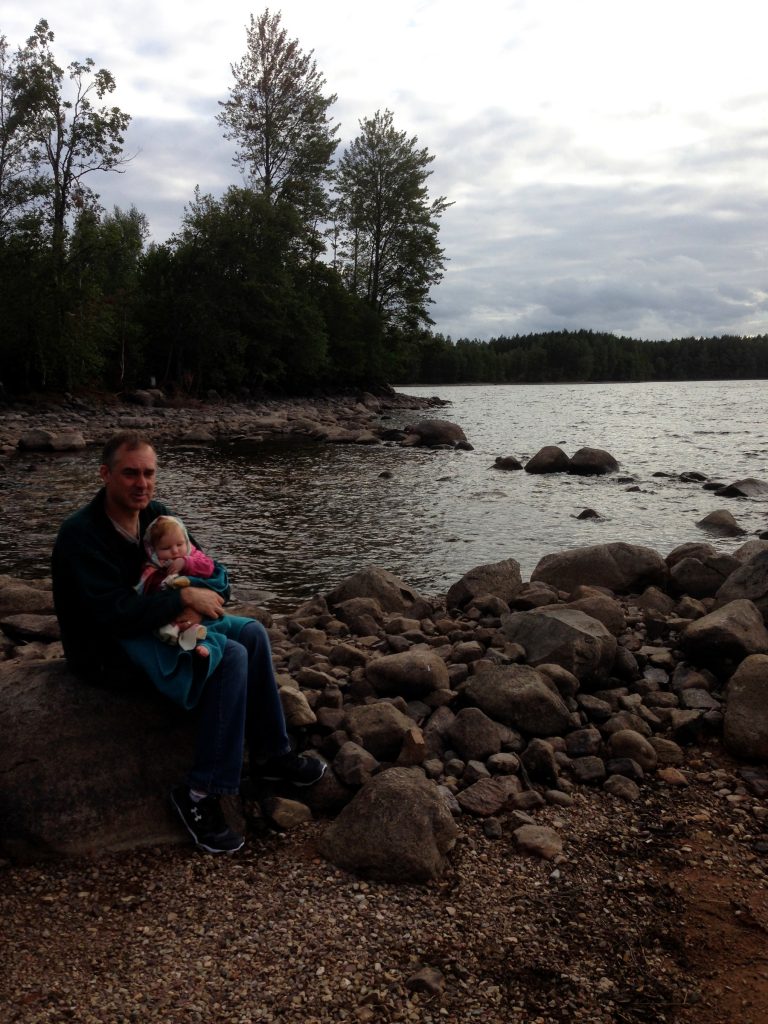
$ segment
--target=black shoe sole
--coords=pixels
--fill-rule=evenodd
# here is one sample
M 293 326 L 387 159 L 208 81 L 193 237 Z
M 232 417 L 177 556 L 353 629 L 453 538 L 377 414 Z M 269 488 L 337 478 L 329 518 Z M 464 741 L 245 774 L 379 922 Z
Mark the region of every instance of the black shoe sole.
M 318 776 L 310 781 L 301 781 L 295 780 L 278 775 L 270 775 L 264 774 L 255 776 L 256 780 L 261 781 L 276 782 L 280 782 L 292 785 L 301 788 L 305 788 L 316 784 L 325 774 L 327 766 L 324 762 L 318 761 L 322 768 Z
M 201 841 L 188 824 L 181 808 L 177 802 L 172 791 L 170 795 L 171 802 L 185 828 L 193 840 L 196 847 L 208 853 L 215 854 L 231 854 L 235 853 L 243 847 L 246 840 L 242 837 L 240 843 L 237 847 L 224 849 L 220 847 L 213 847 L 208 845 Z

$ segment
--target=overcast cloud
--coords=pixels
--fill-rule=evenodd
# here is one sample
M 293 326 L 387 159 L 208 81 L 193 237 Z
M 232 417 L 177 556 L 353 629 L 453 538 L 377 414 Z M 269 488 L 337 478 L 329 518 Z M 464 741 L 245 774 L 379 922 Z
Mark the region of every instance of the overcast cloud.
M 763 0 L 578 0 L 479 0 L 460 6 L 445 0 L 394 0 L 375 6 L 352 0 L 284 0 L 279 8 L 288 34 L 310 51 L 338 100 L 332 112 L 341 125 L 339 155 L 358 130 L 358 120 L 388 106 L 397 124 L 433 153 L 432 191 L 454 202 L 442 219 L 441 240 L 449 260 L 432 309 L 436 329 L 458 339 L 581 326 L 646 338 L 768 332 L 768 79 L 764 56 L 768 9 Z M 175 231 L 196 185 L 217 195 L 240 180 L 214 118 L 231 82 L 230 65 L 245 52 L 245 23 L 264 9 L 239 0 L 166 0 L 162 6 L 141 0 L 59 0 L 47 10 L 30 11 L 28 0 L 5 0 L 0 29 L 14 47 L 25 40 L 39 17 L 46 17 L 56 36 L 54 52 L 60 65 L 89 56 L 112 71 L 118 83 L 112 101 L 133 116 L 126 149 L 135 155 L 123 174 L 91 179 L 105 207 L 135 205 L 148 216 L 154 240 L 163 241 Z

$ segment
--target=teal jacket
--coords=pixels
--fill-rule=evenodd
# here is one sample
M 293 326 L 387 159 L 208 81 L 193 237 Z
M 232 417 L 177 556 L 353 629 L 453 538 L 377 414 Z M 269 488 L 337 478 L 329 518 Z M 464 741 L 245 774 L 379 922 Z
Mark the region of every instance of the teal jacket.
M 126 654 L 132 663 L 139 666 L 157 688 L 185 708 L 197 702 L 203 682 L 219 662 L 227 635 L 235 639 L 247 620 L 231 616 L 204 624 L 219 637 L 210 644 L 212 657 L 207 660 L 164 644 L 152 635 L 153 631 L 177 618 L 183 607 L 180 591 L 171 589 L 140 596 L 135 589 L 146 557 L 142 544 L 132 544 L 117 532 L 106 513 L 102 488 L 89 504 L 65 520 L 60 529 L 52 553 L 52 574 L 54 605 L 59 620 L 65 656 L 72 671 L 90 681 L 108 685 L 117 680 L 124 684 L 126 674 Z M 153 500 L 139 515 L 140 537 L 156 516 L 170 514 L 165 504 Z M 213 585 L 226 600 L 230 594 L 224 566 L 216 567 L 222 573 L 217 580 L 196 580 L 197 585 Z

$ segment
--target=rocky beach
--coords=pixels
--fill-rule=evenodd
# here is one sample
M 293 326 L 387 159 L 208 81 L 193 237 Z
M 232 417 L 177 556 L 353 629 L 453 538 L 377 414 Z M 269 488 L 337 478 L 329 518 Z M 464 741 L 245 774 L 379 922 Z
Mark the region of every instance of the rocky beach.
M 754 539 L 727 553 L 717 550 L 716 534 L 662 553 L 627 541 L 545 553 L 527 580 L 513 558 L 473 568 L 441 595 L 424 594 L 383 568 L 365 568 L 285 615 L 243 602 L 232 610 L 260 618 L 269 629 L 286 717 L 298 745 L 326 759 L 330 770 L 311 791 L 248 785 L 229 809 L 249 830 L 247 850 L 231 859 L 206 858 L 187 848 L 167 806 L 167 791 L 183 766 L 191 736 L 189 722 L 148 695 L 88 688 L 70 676 L 63 661 L 48 580 L 0 576 L 0 777 L 3 1000 L 10 1021 L 289 1022 L 383 1021 L 598 1022 L 684 1021 L 761 1023 L 768 1015 L 766 856 L 768 852 L 768 542 Z M 48 408 L 11 406 L 0 414 L 0 450 L 6 459 L 99 444 L 116 429 L 131 427 L 186 443 L 299 432 L 331 443 L 469 445 L 460 427 L 435 418 L 428 401 L 387 394 L 325 400 L 170 407 L 159 395 L 140 393 L 130 404 L 66 398 Z M 612 473 L 617 467 L 607 452 L 585 448 L 571 470 L 555 458 L 556 471 Z M 382 417 L 395 408 L 415 410 L 412 429 L 392 432 Z

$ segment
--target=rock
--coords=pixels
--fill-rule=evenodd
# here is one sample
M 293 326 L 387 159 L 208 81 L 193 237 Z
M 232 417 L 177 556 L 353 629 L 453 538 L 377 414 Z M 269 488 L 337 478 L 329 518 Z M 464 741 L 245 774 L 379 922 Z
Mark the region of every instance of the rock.
M 351 736 L 360 738 L 361 745 L 379 760 L 394 761 L 398 757 L 405 736 L 413 726 L 412 720 L 392 704 L 384 701 L 349 708 L 346 713 L 346 727 Z
M 756 654 L 748 657 L 741 663 L 727 684 L 723 735 L 726 746 L 735 756 L 748 760 L 768 762 L 768 655 Z
M 722 605 L 733 600 L 745 599 L 755 604 L 762 614 L 764 620 L 768 623 L 768 550 L 757 554 L 749 561 L 731 573 L 715 595 L 718 604 Z
M 732 552 L 732 556 L 737 559 L 740 563 L 744 564 L 750 561 L 757 555 L 768 551 L 768 540 L 755 539 L 746 542 Z
M 600 757 L 593 755 L 586 755 L 588 756 L 577 757 L 573 759 L 570 766 L 575 781 L 582 784 L 597 784 L 603 782 L 606 777 L 606 770 L 604 762 Z
M 39 640 L 48 642 L 59 640 L 61 635 L 58 620 L 55 615 L 44 615 L 25 613 L 24 614 L 8 615 L 0 619 L 0 629 L 10 638 L 24 642 Z
M 18 441 L 18 449 L 23 452 L 47 451 L 66 452 L 64 451 L 83 450 L 86 446 L 86 442 L 81 432 L 74 429 L 67 429 L 56 431 L 51 431 L 44 429 L 33 429 L 22 434 Z
M 568 468 L 568 473 L 580 475 L 600 475 L 614 472 L 619 469 L 619 465 L 615 458 L 604 450 L 588 447 L 583 447 L 571 456 Z
M 687 659 L 695 665 L 715 666 L 717 671 L 727 670 L 750 655 L 768 651 L 768 633 L 759 610 L 751 601 L 742 599 L 730 601 L 687 626 L 680 637 L 680 645 Z
M 725 537 L 731 537 L 745 534 L 747 532 L 743 528 L 739 527 L 733 515 L 727 510 L 715 510 L 696 523 L 698 527 Z M 718 495 L 724 493 L 719 490 Z
M 368 662 L 365 670 L 366 678 L 379 696 L 401 695 L 409 699 L 429 696 L 435 690 L 449 690 L 449 681 L 448 670 L 442 658 L 434 652 L 420 649 L 411 649 L 401 653 L 386 655 Z
M 452 585 L 447 594 L 446 601 L 448 608 L 463 608 L 474 598 L 487 595 L 492 595 L 508 603 L 513 596 L 520 590 L 522 583 L 519 563 L 511 558 L 495 563 L 491 563 L 478 566 L 465 573 L 458 582 Z
M 284 687 L 279 692 L 283 709 L 288 726 L 295 729 L 307 727 L 316 723 L 317 719 L 315 714 L 310 706 L 306 697 L 300 690 Z
M 313 819 L 312 812 L 307 805 L 298 801 L 278 796 L 270 796 L 263 802 L 263 810 L 280 830 L 288 830 Z
M 346 785 L 356 787 L 361 786 L 370 779 L 379 767 L 379 762 L 371 753 L 358 744 L 349 740 L 341 746 L 332 763 L 333 770 L 340 780 Z
M 319 853 L 338 867 L 364 876 L 392 882 L 425 882 L 440 877 L 446 867 L 446 856 L 456 842 L 457 828 L 436 787 L 417 768 L 393 768 L 374 777 L 362 788 L 320 838 Z
M 570 461 L 564 450 L 556 446 L 545 446 L 536 453 L 525 465 L 525 472 L 540 474 L 563 472 L 568 472 Z
M 475 759 L 484 761 L 492 755 L 501 752 L 501 741 L 497 725 L 479 708 L 469 707 L 459 711 L 447 731 L 447 738 L 451 746 L 464 760 Z
M 3 722 L 3 741 L 0 745 L 0 852 L 15 859 L 30 860 L 56 856 L 89 855 L 105 851 L 187 840 L 184 832 L 168 811 L 168 785 L 185 774 L 195 733 L 194 720 L 148 692 L 113 692 L 84 684 L 68 673 L 63 660 L 48 661 L 0 662 L 0 716 Z M 108 772 L 94 769 L 108 764 Z
M 617 647 L 616 640 L 603 624 L 581 611 L 554 606 L 525 612 L 512 613 L 502 618 L 502 630 L 507 639 L 520 644 L 525 648 L 528 663 L 534 666 L 550 662 L 561 666 L 581 680 L 590 677 L 603 677 L 607 675 L 613 663 Z
M 647 738 L 632 729 L 623 729 L 615 732 L 609 737 L 606 746 L 611 758 L 628 758 L 636 762 L 644 770 L 649 771 L 656 767 L 658 757 L 656 751 Z
M 567 754 L 572 758 L 597 755 L 602 743 L 602 736 L 598 729 L 591 726 L 576 730 L 568 734 L 565 738 Z
M 502 667 L 492 668 L 470 678 L 462 687 L 462 694 L 468 702 L 478 707 L 494 720 L 532 735 L 546 737 L 560 734 L 570 726 L 570 714 L 563 700 L 535 669 L 522 665 L 511 665 Z
M 607 595 L 596 592 L 582 596 L 561 606 L 583 612 L 590 617 L 599 621 L 615 636 L 619 636 L 626 628 L 626 618 L 618 602 Z M 580 591 L 592 588 L 579 588 Z
M 575 518 L 578 520 L 601 519 L 601 515 L 595 510 L 591 508 L 584 508 Z
M 425 993 L 430 996 L 435 996 L 440 994 L 444 991 L 446 984 L 445 976 L 436 968 L 425 966 L 418 971 L 406 980 L 405 987 L 410 991 Z
M 376 567 L 370 567 L 355 573 L 343 581 L 326 596 L 327 602 L 332 607 L 353 598 L 364 597 L 375 599 L 382 610 L 386 612 L 407 612 L 415 605 L 424 603 L 423 598 L 405 582 L 386 570 Z
M 466 442 L 467 438 L 461 427 L 449 421 L 437 419 L 430 419 L 421 421 L 413 425 L 406 427 L 406 432 L 417 437 L 417 444 L 432 446 L 447 444 L 452 446 L 458 442 Z
M 603 789 L 612 795 L 622 799 L 628 802 L 634 802 L 640 799 L 640 790 L 636 782 L 622 775 L 613 775 L 606 779 L 603 785 Z
M 670 587 L 675 593 L 697 599 L 714 596 L 726 580 L 741 564 L 735 557 L 725 554 L 714 553 L 703 558 L 685 557 L 676 562 L 670 570 Z
M 373 598 L 359 597 L 337 603 L 334 608 L 336 616 L 347 625 L 352 633 L 359 636 L 378 635 L 384 621 L 384 613 L 378 601 Z
M 563 846 L 561 837 L 552 829 L 546 826 L 524 825 L 514 830 L 514 837 L 521 850 L 546 860 L 553 860 L 562 854 Z
M 521 462 L 513 456 L 504 456 L 506 457 L 497 456 L 495 459 L 493 468 L 497 470 L 512 471 L 521 470 L 523 467 Z
M 510 792 L 500 779 L 487 778 L 479 780 L 457 794 L 457 800 L 462 810 L 478 817 L 487 817 L 496 814 L 505 807 L 510 797 Z
M 721 488 L 715 492 L 716 496 L 725 497 L 763 497 L 768 495 L 768 482 L 754 478 L 745 478 L 734 482 Z
M 666 563 L 656 551 L 645 547 L 617 542 L 552 553 L 545 556 L 539 561 L 531 577 L 531 582 L 542 581 L 563 590 L 572 591 L 581 584 L 604 587 L 617 593 L 640 592 L 648 585 L 665 586 L 668 573 Z
M 5 575 L 0 575 L 0 617 L 25 613 L 38 614 L 54 614 L 52 594 L 49 586 L 43 589 L 39 586 Z
M 557 781 L 559 772 L 554 749 L 550 743 L 540 738 L 533 737 L 527 746 L 520 759 L 523 766 L 532 780 L 553 786 Z

